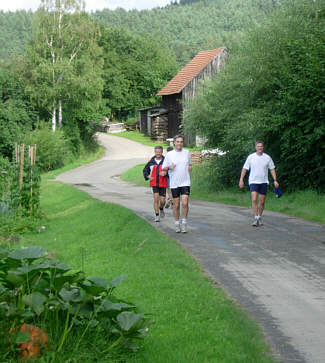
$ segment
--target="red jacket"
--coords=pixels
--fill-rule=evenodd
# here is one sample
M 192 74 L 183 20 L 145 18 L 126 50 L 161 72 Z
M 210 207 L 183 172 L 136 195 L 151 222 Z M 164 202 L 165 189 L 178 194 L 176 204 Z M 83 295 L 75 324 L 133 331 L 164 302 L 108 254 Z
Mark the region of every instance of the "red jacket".
M 158 164 L 155 160 L 155 157 L 152 157 L 148 163 L 146 165 L 143 170 L 143 173 L 145 180 L 149 180 L 150 173 L 153 178 L 154 179 L 150 181 L 150 186 L 153 187 L 157 187 L 162 188 L 160 187 L 168 188 L 168 177 L 166 176 L 161 176 L 160 173 L 162 170 L 162 165 L 164 160 L 164 156 Z

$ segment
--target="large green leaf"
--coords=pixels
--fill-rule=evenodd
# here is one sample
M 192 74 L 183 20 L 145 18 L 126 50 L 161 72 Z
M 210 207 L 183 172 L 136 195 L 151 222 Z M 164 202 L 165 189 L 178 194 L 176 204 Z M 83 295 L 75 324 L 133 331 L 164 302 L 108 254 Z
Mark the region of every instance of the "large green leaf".
M 3 283 L 8 282 L 17 287 L 18 286 L 24 283 L 25 279 L 23 278 L 22 274 L 16 271 L 8 271 L 6 278 L 6 281 Z
M 44 304 L 46 300 L 46 297 L 42 294 L 39 292 L 33 292 L 32 294 L 28 295 L 24 295 L 22 298 L 22 300 L 25 304 L 33 309 L 37 315 L 40 315 L 44 310 Z
M 9 258 L 17 260 L 21 260 L 25 259 L 30 260 L 38 259 L 43 257 L 47 254 L 45 249 L 38 247 L 34 246 L 26 248 L 20 249 L 18 249 L 13 251 L 8 254 Z
M 59 294 L 64 301 L 68 302 L 72 301 L 73 302 L 80 302 L 84 301 L 86 294 L 84 290 L 79 288 L 74 288 L 70 290 L 67 289 L 63 287 L 60 291 Z
M 117 286 L 126 278 L 128 277 L 125 275 L 121 276 L 121 277 L 111 280 L 109 284 L 111 288 L 115 288 Z
M 140 314 L 136 314 L 132 312 L 126 312 L 128 311 L 120 313 L 117 317 L 117 320 L 119 325 L 124 331 L 128 331 L 134 327 L 138 322 L 142 320 L 143 316 Z
M 116 303 L 114 303 L 108 300 L 104 300 L 102 303 L 100 308 L 99 311 L 109 311 L 111 310 L 120 311 L 123 309 L 128 309 L 135 308 L 135 306 L 127 304 L 122 302 Z
M 101 277 L 93 276 L 95 277 L 88 277 L 87 280 L 92 282 L 93 285 L 104 288 L 105 290 L 107 286 L 107 280 L 105 278 Z

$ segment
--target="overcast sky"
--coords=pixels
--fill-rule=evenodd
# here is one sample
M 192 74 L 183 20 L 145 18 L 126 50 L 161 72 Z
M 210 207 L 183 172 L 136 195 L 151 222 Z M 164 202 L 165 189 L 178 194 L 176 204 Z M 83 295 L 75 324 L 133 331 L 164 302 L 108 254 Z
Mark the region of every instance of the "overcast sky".
M 121 7 L 127 10 L 134 9 L 142 10 L 143 9 L 150 9 L 156 7 L 162 7 L 166 5 L 172 1 L 168 0 L 86 0 L 86 10 L 91 11 L 100 10 L 104 8 L 115 9 L 118 7 Z M 14 11 L 20 9 L 31 10 L 35 11 L 40 4 L 40 0 L 0 0 L 0 10 L 9 11 Z

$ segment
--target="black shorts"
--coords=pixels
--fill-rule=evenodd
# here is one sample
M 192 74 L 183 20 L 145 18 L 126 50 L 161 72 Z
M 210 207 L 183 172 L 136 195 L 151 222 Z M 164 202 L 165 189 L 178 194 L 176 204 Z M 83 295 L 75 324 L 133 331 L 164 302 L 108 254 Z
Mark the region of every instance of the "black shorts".
M 268 184 L 267 183 L 263 183 L 261 184 L 250 184 L 250 191 L 252 192 L 256 192 L 260 194 L 265 195 L 267 194 L 267 188 Z
M 172 197 L 175 198 L 179 198 L 181 194 L 182 195 L 190 195 L 190 186 L 184 186 L 176 188 L 171 188 Z
M 154 193 L 159 193 L 160 196 L 165 197 L 166 195 L 166 188 L 162 187 L 152 187 L 153 194 Z

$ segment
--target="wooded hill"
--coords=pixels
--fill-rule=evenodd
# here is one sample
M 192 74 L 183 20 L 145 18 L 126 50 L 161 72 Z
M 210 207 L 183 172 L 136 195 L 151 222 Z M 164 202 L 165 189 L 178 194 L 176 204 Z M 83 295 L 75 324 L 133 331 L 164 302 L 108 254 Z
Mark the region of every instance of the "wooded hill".
M 199 50 L 212 49 L 225 45 L 230 48 L 241 40 L 243 35 L 252 25 L 262 23 L 266 15 L 279 4 L 281 0 L 203 0 L 199 1 L 183 0 L 179 4 L 174 3 L 163 8 L 155 8 L 151 10 L 135 10 L 127 11 L 121 8 L 114 10 L 105 9 L 91 13 L 90 16 L 98 23 L 106 26 L 122 28 L 142 37 L 149 37 L 159 44 L 163 43 L 173 50 L 181 66 L 190 60 Z M 10 54 L 22 55 L 27 42 L 31 37 L 31 25 L 33 13 L 24 11 L 15 12 L 0 12 L 0 59 L 7 58 Z

